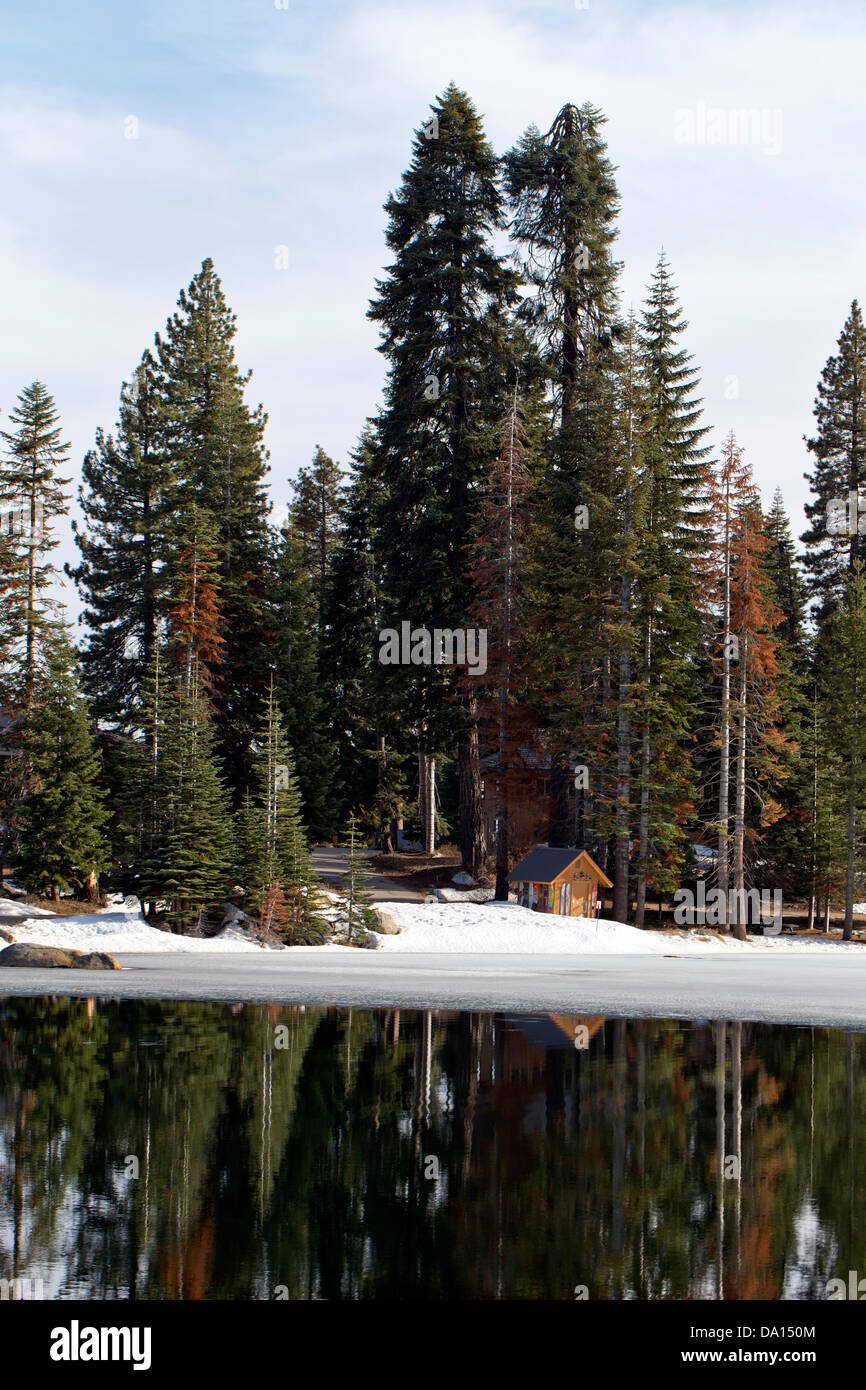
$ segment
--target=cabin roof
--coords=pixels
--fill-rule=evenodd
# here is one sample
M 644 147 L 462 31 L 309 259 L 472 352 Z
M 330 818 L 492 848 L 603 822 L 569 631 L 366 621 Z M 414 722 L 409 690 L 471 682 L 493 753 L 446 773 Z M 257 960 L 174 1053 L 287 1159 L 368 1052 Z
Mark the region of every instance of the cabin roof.
M 584 860 L 583 865 L 597 881 L 607 887 L 614 886 L 587 852 L 572 848 L 564 848 L 545 846 L 538 846 L 508 874 L 508 882 L 531 881 L 542 883 L 551 883 L 579 860 Z

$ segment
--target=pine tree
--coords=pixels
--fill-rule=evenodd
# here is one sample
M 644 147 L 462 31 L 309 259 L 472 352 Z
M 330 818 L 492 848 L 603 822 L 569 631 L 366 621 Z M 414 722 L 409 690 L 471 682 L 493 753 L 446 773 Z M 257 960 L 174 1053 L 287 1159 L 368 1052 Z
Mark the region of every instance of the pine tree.
M 782 808 L 778 820 L 768 828 L 762 846 L 762 860 L 785 893 L 814 899 L 813 846 L 812 838 L 814 789 L 813 745 L 814 721 L 810 694 L 814 681 L 811 665 L 811 645 L 805 627 L 806 605 L 801 566 L 795 550 L 780 488 L 776 488 L 772 507 L 764 522 L 768 543 L 761 562 L 767 576 L 771 600 L 783 617 L 774 634 L 778 672 L 776 684 L 780 710 L 779 724 L 786 734 L 786 746 L 780 755 L 785 775 L 769 792 Z
M 756 843 L 781 812 L 769 791 L 783 775 L 787 744 L 780 726 L 776 630 L 784 616 L 773 602 L 771 581 L 763 567 L 762 559 L 770 543 L 765 531 L 751 470 L 731 432 L 725 443 L 718 472 L 708 476 L 713 527 L 707 538 L 707 559 L 703 570 L 710 610 L 717 623 L 709 638 L 714 675 L 712 724 L 719 765 L 707 765 L 703 795 L 709 800 L 715 779 L 717 816 L 712 824 L 718 838 L 717 883 L 723 897 L 726 924 L 731 885 L 741 895 L 748 869 L 747 843 Z M 745 923 L 738 912 L 732 925 L 735 935 L 746 938 Z M 752 798 L 760 812 L 747 823 L 747 798 Z
M 65 464 L 70 445 L 62 442 L 58 413 L 53 399 L 41 382 L 36 381 L 22 391 L 9 418 L 14 430 L 1 432 L 7 451 L 6 459 L 0 466 L 0 507 L 13 503 L 24 511 L 26 538 L 26 606 L 24 614 L 23 702 L 26 710 L 30 709 L 40 642 L 57 629 L 51 613 L 56 606 L 47 593 L 54 575 L 53 565 L 41 559 L 60 543 L 51 536 L 52 523 L 68 511 L 68 501 L 64 492 L 70 480 L 57 478 L 57 469 Z
M 465 545 L 474 521 L 477 483 L 495 449 L 498 418 L 507 381 L 508 333 L 506 310 L 515 301 L 517 277 L 491 243 L 504 224 L 498 163 L 469 97 L 452 85 L 432 108 L 432 118 L 416 133 L 412 162 L 397 193 L 388 199 L 388 247 L 395 255 L 368 314 L 383 329 L 380 349 L 390 364 L 383 408 L 376 421 L 376 468 L 383 492 L 377 530 L 385 564 L 386 626 L 408 619 L 418 626 L 458 629 L 463 626 L 468 598 Z M 476 866 L 483 857 L 478 810 L 480 787 L 476 736 L 468 709 L 448 701 L 456 682 L 446 666 L 388 668 L 394 683 L 400 686 L 406 721 L 417 730 L 422 760 L 451 745 L 457 724 L 460 799 L 460 844 L 465 863 Z
M 827 689 L 830 699 L 830 717 L 831 737 L 842 764 L 845 805 L 845 841 L 846 851 L 844 940 L 851 940 L 853 925 L 853 905 L 858 882 L 862 882 L 864 813 L 866 809 L 866 705 L 864 687 L 866 679 L 866 571 L 860 559 L 855 559 L 844 592 L 829 629 L 828 646 L 834 656 L 827 672 Z
M 235 884 L 245 895 L 246 902 L 253 908 L 259 887 L 265 880 L 265 869 L 263 861 L 264 843 L 260 809 L 247 789 L 232 818 L 233 830 L 233 867 L 232 876 Z
M 737 638 L 737 672 L 735 792 L 732 844 L 732 869 L 738 898 L 733 933 L 745 939 L 745 893 L 747 875 L 751 880 L 754 856 L 747 851 L 762 837 L 764 828 L 780 818 L 782 808 L 769 793 L 770 786 L 785 773 L 780 757 L 787 744 L 780 726 L 781 709 L 777 684 L 779 671 L 775 630 L 783 621 L 782 611 L 773 603 L 770 583 L 761 563 L 769 543 L 758 503 L 740 508 L 732 551 L 731 629 Z M 755 794 L 761 808 L 757 823 L 748 824 L 747 797 Z
M 371 877 L 359 838 L 358 823 L 353 814 L 349 819 L 343 840 L 347 848 L 345 873 L 341 881 L 341 894 L 346 899 L 345 918 L 347 940 L 350 945 L 356 935 L 363 941 L 368 933 L 375 930 L 377 924 L 369 888 Z
M 617 283 L 620 267 L 612 256 L 619 202 L 615 180 L 602 133 L 606 118 L 594 107 L 563 106 L 546 136 L 531 127 L 505 161 L 513 215 L 512 231 L 522 254 L 524 274 L 532 290 L 521 306 L 549 368 L 554 410 L 554 428 L 539 509 L 545 525 L 539 536 L 546 577 L 537 630 L 548 635 L 547 651 L 539 650 L 551 746 L 549 843 L 567 845 L 574 841 L 575 821 L 570 798 L 570 762 L 584 740 L 584 727 L 599 691 L 591 673 L 598 640 L 590 614 L 583 611 L 597 575 L 595 546 L 603 523 L 598 514 L 609 498 L 609 464 L 615 426 L 614 343 L 619 332 Z M 587 508 L 589 523 L 576 534 L 577 508 Z
M 301 468 L 292 486 L 295 494 L 290 509 L 291 528 L 300 540 L 302 561 L 309 575 L 312 590 L 318 606 L 318 630 L 321 637 L 325 620 L 328 576 L 334 553 L 339 541 L 345 497 L 342 470 L 319 445 L 309 468 Z
M 171 926 L 182 933 L 199 931 L 208 910 L 225 898 L 231 875 L 231 853 L 226 793 L 217 768 L 214 734 L 197 667 L 193 666 L 189 683 L 184 674 L 165 676 L 165 659 L 158 646 L 154 655 L 155 678 L 152 688 L 142 769 L 148 794 L 142 813 L 143 843 L 138 879 L 138 895 L 152 906 L 163 900 Z
M 77 567 L 68 570 L 82 596 L 86 629 L 82 653 L 83 680 L 96 718 L 102 723 L 128 732 L 135 728 L 139 696 L 154 648 L 159 620 L 164 610 L 168 519 L 170 508 L 171 463 L 163 447 L 154 360 L 150 352 L 145 352 L 131 382 L 122 389 L 119 419 L 115 436 L 97 430 L 95 447 L 84 458 L 79 498 L 85 524 L 72 523 L 81 558 Z
M 0 709 L 7 705 L 11 706 L 17 688 L 19 671 L 18 655 L 22 649 L 26 632 L 28 547 L 23 546 L 18 531 L 18 507 L 4 511 L 5 504 L 0 500 Z
M 515 381 L 511 400 L 502 420 L 499 451 L 484 482 L 482 503 L 470 554 L 474 593 L 469 615 L 470 624 L 488 632 L 487 669 L 483 675 L 464 677 L 475 699 L 482 738 L 486 782 L 496 809 L 496 901 L 507 901 L 512 850 L 523 847 L 517 820 L 521 809 L 530 806 L 538 774 L 538 719 L 529 695 L 526 600 L 528 573 L 528 536 L 533 480 L 527 457 L 533 446 L 532 427 Z
M 806 862 L 809 909 L 808 926 L 828 928 L 831 900 L 845 893 L 847 863 L 846 844 L 846 776 L 835 733 L 832 707 L 826 687 L 815 674 L 809 688 L 808 718 L 804 725 L 804 757 L 809 774 L 808 848 Z
M 603 863 L 609 840 L 614 840 L 613 909 L 615 919 L 627 921 L 630 903 L 629 880 L 629 852 L 636 815 L 635 794 L 641 784 L 635 774 L 633 745 L 636 719 L 640 728 L 640 688 L 635 660 L 638 631 L 635 614 L 648 488 L 643 462 L 646 383 L 642 375 L 635 322 L 631 317 L 625 329 L 625 340 L 616 357 L 617 378 L 611 383 L 616 393 L 611 415 L 607 496 L 597 498 L 594 507 L 594 567 L 598 575 L 594 593 L 585 589 L 580 606 L 595 635 L 595 655 L 592 668 L 593 699 L 586 701 L 583 714 L 583 755 L 589 759 L 594 783 L 583 792 L 584 822 L 603 846 Z
M 156 340 L 157 384 L 164 456 L 173 469 L 172 510 L 179 515 L 193 504 L 210 514 L 218 559 L 224 645 L 214 677 L 214 721 L 228 782 L 238 796 L 248 779 L 250 748 L 257 713 L 267 686 L 270 638 L 268 594 L 270 541 L 266 492 L 267 456 L 263 442 L 266 417 L 260 407 L 249 409 L 243 398 L 251 376 L 239 372 L 234 356 L 235 317 L 230 311 L 212 262 L 207 258 L 187 290 L 180 293 L 177 310 Z M 174 567 L 177 551 L 169 555 L 169 569 Z
M 167 627 L 168 650 L 182 676 L 186 689 L 190 690 L 195 670 L 201 690 L 212 697 L 215 689 L 214 672 L 221 670 L 225 643 L 219 589 L 218 563 L 212 518 L 193 500 L 183 509 L 171 531 L 174 556 L 166 600 L 168 608 Z
M 303 558 L 302 541 L 290 522 L 281 529 L 272 566 L 269 625 L 272 634 L 270 647 L 274 686 L 281 716 L 292 745 L 305 821 L 315 839 L 331 834 L 338 821 L 332 802 L 334 769 L 330 680 L 323 680 L 320 673 L 320 644 L 316 629 L 318 609 Z M 339 656 L 339 668 L 342 672 L 350 662 L 346 652 Z M 327 703 L 322 693 L 329 691 Z
M 669 890 L 682 867 L 682 823 L 694 805 L 695 786 L 690 754 L 694 727 L 694 694 L 701 634 L 695 561 L 705 547 L 707 427 L 702 426 L 697 372 L 681 340 L 688 326 L 682 315 L 664 251 L 660 255 L 641 317 L 640 334 L 643 379 L 642 476 L 645 498 L 635 586 L 636 682 L 641 700 L 633 715 L 640 729 L 636 924 L 643 927 L 648 884 Z
M 288 934 L 293 944 L 312 944 L 321 939 L 323 930 L 317 882 L 312 867 L 306 833 L 302 820 L 300 794 L 291 750 L 287 741 L 272 679 L 267 695 L 253 761 L 256 792 L 253 800 L 259 815 L 258 825 L 246 823 L 252 850 L 247 851 L 248 863 L 259 875 L 257 881 L 245 885 L 254 908 L 260 913 L 269 895 L 278 885 L 286 906 Z
M 383 488 L 374 468 L 376 451 L 374 434 L 368 427 L 351 456 L 351 470 L 340 545 L 334 556 L 320 666 L 323 686 L 330 691 L 330 722 L 333 733 L 333 795 L 338 821 L 345 821 L 351 806 L 375 806 L 382 848 L 394 849 L 392 825 L 402 822 L 402 809 L 406 794 L 405 768 L 410 750 L 405 737 L 405 721 L 396 684 L 388 680 L 389 671 L 379 663 L 379 631 L 383 623 L 385 562 L 379 542 L 378 520 L 383 504 Z
M 807 547 L 804 561 L 808 575 L 809 596 L 818 599 L 816 618 L 821 628 L 838 600 L 845 585 L 846 573 L 857 559 L 866 559 L 866 521 L 858 521 L 858 499 L 866 483 L 866 333 L 859 305 L 855 299 L 839 339 L 837 355 L 829 357 L 818 384 L 814 413 L 818 431 L 806 444 L 814 459 L 814 471 L 806 475 L 815 499 L 804 507 L 811 525 L 801 538 Z
M 709 475 L 714 534 L 704 568 L 707 603 L 720 618 L 719 631 L 714 631 L 711 638 L 711 653 L 719 668 L 720 688 L 718 710 L 713 710 L 712 727 L 717 730 L 719 753 L 717 819 L 714 828 L 718 839 L 717 862 L 717 885 L 727 904 L 729 888 L 731 799 L 731 746 L 733 719 L 732 662 L 735 646 L 731 639 L 733 549 L 738 509 L 753 499 L 750 471 L 732 433 L 726 439 L 717 475 Z
M 78 684 L 73 653 L 65 642 L 57 642 L 35 670 L 31 704 L 19 731 L 20 744 L 29 768 L 28 790 L 15 808 L 14 825 L 17 843 L 13 869 L 24 888 L 58 899 L 62 892 L 88 893 L 92 900 L 97 896 L 97 876 L 107 865 L 107 853 L 103 830 L 107 815 L 99 782 L 99 763 L 90 739 L 87 708 Z
M 800 564 L 797 556 L 781 490 L 778 486 L 774 492 L 773 505 L 766 518 L 766 533 L 770 543 L 764 561 L 764 566 L 772 582 L 775 602 L 782 612 L 785 623 L 781 632 L 792 658 L 799 658 L 799 665 L 805 657 L 805 641 L 804 626 L 806 614 L 806 599 Z

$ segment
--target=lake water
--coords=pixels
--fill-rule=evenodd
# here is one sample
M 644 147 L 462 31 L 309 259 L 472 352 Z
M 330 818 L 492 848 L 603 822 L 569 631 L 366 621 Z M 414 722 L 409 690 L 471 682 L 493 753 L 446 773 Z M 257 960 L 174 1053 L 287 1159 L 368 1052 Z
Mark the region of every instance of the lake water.
M 863 1034 L 740 1023 L 710 1023 L 178 1003 L 0 998 L 0 1279 L 41 1280 L 44 1297 L 184 1299 L 355 1298 L 824 1299 L 830 1279 L 866 1272 L 866 1038 Z

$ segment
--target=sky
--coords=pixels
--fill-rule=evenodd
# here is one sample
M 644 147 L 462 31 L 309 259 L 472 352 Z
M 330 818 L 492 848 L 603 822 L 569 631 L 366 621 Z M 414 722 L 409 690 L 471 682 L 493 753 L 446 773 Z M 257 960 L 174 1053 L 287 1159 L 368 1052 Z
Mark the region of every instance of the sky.
M 378 403 L 386 368 L 365 310 L 387 259 L 382 205 L 409 162 L 413 134 L 451 80 L 470 94 L 498 153 L 511 147 L 530 123 L 546 131 L 565 101 L 601 107 L 622 201 L 617 257 L 623 261 L 623 305 L 639 308 L 660 249 L 665 249 L 689 326 L 684 340 L 700 372 L 706 419 L 716 447 L 731 429 L 745 448 L 766 501 L 779 485 L 799 535 L 816 383 L 866 275 L 865 12 L 860 4 L 633 3 L 628 0 L 402 0 L 398 3 L 307 0 L 138 0 L 134 6 L 91 0 L 28 6 L 0 2 L 0 428 L 24 385 L 40 378 L 55 397 L 71 447 L 69 471 L 75 482 L 97 427 L 113 428 L 120 389 L 205 257 L 212 257 L 238 321 L 237 363 L 253 372 L 247 398 L 267 410 L 272 499 L 278 507 L 291 497 L 290 480 L 320 446 L 343 461 Z M 74 545 L 64 533 L 58 557 L 74 560 Z M 741 128 L 736 111 L 758 113 Z

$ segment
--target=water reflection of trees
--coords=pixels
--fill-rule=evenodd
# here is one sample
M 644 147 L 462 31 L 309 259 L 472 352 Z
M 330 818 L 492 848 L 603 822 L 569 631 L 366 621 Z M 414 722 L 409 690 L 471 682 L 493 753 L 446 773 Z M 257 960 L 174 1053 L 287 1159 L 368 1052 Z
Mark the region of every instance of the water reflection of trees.
M 863 1200 L 857 1161 L 865 1140 L 863 1035 L 736 1023 L 676 1025 L 661 1021 L 592 1020 L 178 1004 L 15 999 L 0 1003 L 0 1278 L 46 1276 L 62 1268 L 61 1293 L 107 1297 L 291 1297 L 571 1297 L 583 1285 L 591 1298 L 822 1298 L 828 1277 L 866 1268 Z M 575 1028 L 586 1027 L 588 1047 L 574 1048 Z M 138 1158 L 138 1179 L 125 1175 L 127 1156 Z

